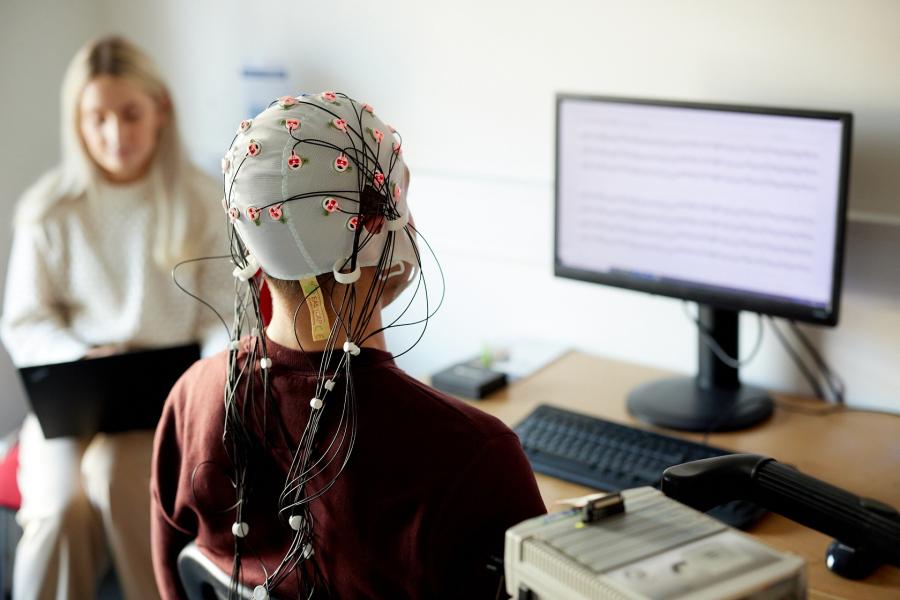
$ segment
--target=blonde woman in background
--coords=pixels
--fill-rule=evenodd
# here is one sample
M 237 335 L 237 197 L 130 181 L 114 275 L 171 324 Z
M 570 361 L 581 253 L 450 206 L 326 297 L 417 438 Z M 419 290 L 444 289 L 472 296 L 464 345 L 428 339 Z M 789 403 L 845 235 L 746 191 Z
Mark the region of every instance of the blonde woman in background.
M 128 349 L 171 346 L 197 340 L 218 323 L 213 314 L 172 284 L 170 270 L 179 260 L 222 253 L 227 244 L 218 233 L 220 185 L 189 164 L 179 141 L 170 93 L 149 58 L 129 42 L 115 36 L 90 43 L 79 51 L 68 68 L 62 88 L 62 162 L 24 194 L 17 210 L 2 320 L 2 340 L 17 366 L 52 363 L 107 355 Z M 126 599 L 158 598 L 151 564 L 148 492 L 152 430 L 97 435 L 91 439 L 45 438 L 34 415 L 28 415 L 21 431 L 19 483 L 23 502 L 17 518 L 25 531 L 16 551 L 12 593 L 16 600 L 56 598 L 91 599 L 111 557 Z M 232 289 L 217 290 L 205 261 L 179 270 L 179 279 L 207 299 L 228 298 Z M 122 402 L 128 402 L 128 389 L 122 389 Z

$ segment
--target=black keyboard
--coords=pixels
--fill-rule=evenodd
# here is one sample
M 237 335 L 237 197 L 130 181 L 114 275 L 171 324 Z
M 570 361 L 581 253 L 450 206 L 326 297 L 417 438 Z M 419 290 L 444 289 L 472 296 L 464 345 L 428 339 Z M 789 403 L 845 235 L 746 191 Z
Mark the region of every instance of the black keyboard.
M 614 491 L 643 486 L 659 487 L 663 471 L 671 466 L 699 459 L 731 454 L 729 451 L 612 422 L 547 405 L 540 405 L 514 428 L 534 471 L 604 491 Z M 734 527 L 747 528 L 758 520 L 766 511 L 749 502 L 737 501 L 714 508 L 708 514 Z

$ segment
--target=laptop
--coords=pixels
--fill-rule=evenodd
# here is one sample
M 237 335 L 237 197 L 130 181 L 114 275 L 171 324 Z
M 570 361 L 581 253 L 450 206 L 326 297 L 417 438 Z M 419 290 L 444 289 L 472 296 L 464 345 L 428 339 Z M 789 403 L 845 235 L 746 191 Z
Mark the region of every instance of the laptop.
M 86 359 L 71 362 L 21 368 L 19 372 L 31 407 L 39 422 L 46 438 L 69 436 L 89 437 L 98 432 L 117 432 L 155 429 L 170 390 L 178 379 L 200 356 L 199 344 L 193 343 L 181 346 L 132 352 L 100 358 Z

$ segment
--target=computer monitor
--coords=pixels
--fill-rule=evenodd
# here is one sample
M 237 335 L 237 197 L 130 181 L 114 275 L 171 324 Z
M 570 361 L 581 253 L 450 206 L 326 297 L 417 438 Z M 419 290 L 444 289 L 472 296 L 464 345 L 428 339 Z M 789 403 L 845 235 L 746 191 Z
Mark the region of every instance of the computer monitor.
M 737 429 L 769 417 L 773 404 L 766 391 L 740 384 L 737 370 L 716 357 L 708 342 L 713 339 L 729 356 L 738 356 L 738 312 L 747 311 L 825 325 L 837 324 L 840 299 L 852 118 L 848 113 L 574 95 L 558 95 L 556 119 L 555 275 L 697 302 L 701 332 L 698 376 L 651 382 L 632 391 L 627 403 L 634 416 L 657 425 L 688 430 Z

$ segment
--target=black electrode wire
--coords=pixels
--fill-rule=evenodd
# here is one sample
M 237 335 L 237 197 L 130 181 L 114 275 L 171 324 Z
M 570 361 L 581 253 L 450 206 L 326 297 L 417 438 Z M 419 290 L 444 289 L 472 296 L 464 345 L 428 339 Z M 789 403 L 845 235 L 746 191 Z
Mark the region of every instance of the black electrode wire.
M 248 158 L 246 153 L 241 159 L 235 170 L 230 183 L 225 194 L 226 199 L 229 206 L 231 205 L 231 199 L 234 185 L 237 180 L 238 175 L 240 170 Z
M 422 279 L 418 276 L 421 271 L 421 267 L 411 265 L 411 272 L 414 267 L 417 271 L 411 274 L 416 278 L 416 286 L 413 290 L 409 300 L 403 309 L 391 322 L 379 329 L 374 331 L 362 341 L 364 341 L 380 332 L 394 328 L 398 323 L 412 307 L 418 295 L 420 287 L 422 286 Z M 411 278 L 407 283 L 407 285 L 411 284 Z M 405 277 L 408 273 L 403 273 Z M 405 323 L 399 326 L 405 325 L 409 325 Z M 399 274 L 394 276 L 401 276 Z
M 295 482 L 301 479 L 310 470 L 319 464 L 322 460 L 321 458 L 314 464 L 308 468 L 304 468 L 299 477 L 295 475 L 293 475 L 290 477 L 285 489 L 292 487 Z M 329 343 L 326 345 L 333 350 L 334 346 L 334 343 L 338 329 L 337 328 L 338 324 L 336 320 L 335 325 L 332 329 L 332 333 L 330 337 Z M 323 361 L 323 370 L 319 374 L 317 380 L 322 380 L 325 376 L 324 366 L 327 360 L 329 363 L 327 355 Z M 291 467 L 290 471 L 291 475 L 296 473 L 296 460 L 294 460 Z M 334 438 L 328 448 L 323 454 L 322 457 L 326 456 L 334 444 Z M 317 383 L 317 395 L 320 393 L 324 398 L 325 394 L 321 394 L 321 385 L 323 384 Z M 346 358 L 346 354 L 340 358 L 341 362 L 340 362 L 337 368 L 340 369 L 340 366 Z M 309 429 L 309 426 L 307 426 L 307 431 L 304 432 L 304 438 L 310 439 L 315 436 L 306 437 L 306 434 Z M 340 428 L 343 422 L 344 418 L 343 413 L 341 419 L 338 426 Z M 317 420 L 314 424 L 314 429 L 316 429 L 315 425 L 317 424 Z M 316 411 L 317 415 L 322 411 Z M 282 493 L 282 501 L 284 495 Z M 329 463 L 333 461 L 329 461 Z M 295 455 L 296 458 L 296 452 Z
M 300 471 L 292 474 L 291 478 L 287 483 L 291 490 L 300 489 L 327 469 L 341 453 L 344 446 L 343 442 L 346 438 L 347 429 L 351 424 L 351 417 L 346 401 L 342 405 L 341 415 L 336 428 L 336 433 L 326 448 L 312 464 L 307 464 L 312 458 L 307 456 L 306 464 L 302 464 Z M 308 499 L 303 499 L 282 507 L 279 512 L 290 510 L 304 502 L 308 502 Z M 316 430 L 318 431 L 318 420 L 322 418 L 318 416 L 316 422 Z M 332 479 L 336 479 L 340 475 L 339 471 Z M 349 454 L 349 447 L 344 454 Z M 321 409 L 316 412 L 321 414 Z M 310 450 L 312 442 L 310 440 Z M 325 464 L 321 464 L 324 459 Z
M 402 148 L 402 137 L 399 132 L 393 131 L 392 136 L 397 139 L 397 149 L 392 148 L 392 152 L 390 156 L 389 163 L 389 173 L 393 172 L 397 162 L 399 161 L 400 155 L 400 151 Z
M 269 581 L 269 572 L 264 563 L 259 557 L 258 559 L 259 554 L 255 550 L 249 539 L 245 538 L 243 541 L 247 548 L 249 554 L 255 557 L 255 560 L 262 570 L 264 575 L 265 581 Z
M 413 290 L 409 300 L 401 312 L 389 323 L 380 329 L 373 332 L 370 336 L 394 327 L 405 315 L 413 305 L 418 294 L 423 281 L 420 275 L 423 271 L 421 263 L 418 259 L 416 265 L 410 265 L 410 274 L 404 273 L 402 274 L 407 277 L 407 286 L 411 283 L 413 277 L 416 277 L 416 286 Z M 403 233 L 409 236 L 409 232 L 404 228 Z M 391 276 L 389 271 L 388 277 Z
M 364 223 L 363 217 L 360 218 L 357 231 L 364 228 L 364 236 L 360 242 L 358 248 L 356 249 L 357 255 L 363 251 L 375 239 L 378 234 L 370 231 L 364 227 L 363 223 Z M 346 266 L 346 263 L 343 264 Z
M 363 341 L 364 341 L 377 334 L 392 328 L 419 324 L 423 322 L 426 318 L 417 322 L 403 323 L 399 325 L 397 324 L 409 310 L 412 306 L 418 296 L 419 291 L 424 284 L 423 269 L 420 257 L 413 241 L 408 231 L 404 229 L 403 232 L 410 237 L 416 260 L 416 265 L 411 265 L 412 268 L 418 270 L 411 275 L 416 277 L 416 286 L 413 290 L 410 299 L 402 311 L 388 324 L 370 333 Z M 387 277 L 391 277 L 389 269 Z
M 289 568 L 288 564 L 293 562 L 295 555 L 299 549 L 300 541 L 300 532 L 296 531 L 294 536 L 287 552 L 277 567 L 276 567 L 270 575 L 266 570 L 266 575 L 265 579 L 267 591 L 277 587 L 287 574 L 282 571 L 284 568 L 288 573 L 294 568 L 292 564 Z M 259 562 L 262 563 L 261 559 Z
M 252 362 L 246 360 L 236 376 L 234 367 L 229 369 L 229 380 L 226 392 L 225 429 L 223 437 L 235 475 L 234 479 L 237 504 L 236 509 L 236 522 L 241 523 L 247 483 L 246 477 L 249 451 L 253 444 L 249 432 L 243 425 L 243 407 L 239 409 L 236 405 L 241 382 L 248 367 L 252 370 Z M 236 597 L 242 570 L 242 549 L 241 538 L 235 535 L 234 546 L 234 555 L 230 595 Z M 229 353 L 232 360 L 237 361 L 237 353 L 233 348 Z M 243 319 L 241 315 L 236 314 L 238 325 L 238 330 Z M 235 311 L 240 310 L 240 304 L 236 302 Z M 249 386 L 244 385 L 246 399 L 246 391 Z M 250 353 L 256 349 L 254 345 Z
M 235 410 L 234 403 L 234 398 L 238 392 L 240 384 L 244 377 L 247 370 L 248 363 L 246 362 L 238 371 L 231 381 L 227 382 L 226 392 L 227 396 L 227 400 L 225 408 L 227 413 L 231 411 Z M 223 437 L 227 437 L 229 423 L 226 419 L 226 430 L 223 435 Z M 237 353 L 235 351 L 234 356 L 234 366 L 236 366 Z
M 230 198 L 229 188 L 227 178 L 228 177 L 226 169 L 222 169 L 222 187 L 223 195 L 226 200 L 227 205 Z M 229 148 L 232 148 L 239 134 L 239 130 L 233 137 L 230 144 L 229 143 Z M 232 186 L 233 184 L 233 177 L 232 179 Z
M 325 346 L 323 352 L 323 359 L 319 367 L 318 376 L 316 382 L 316 391 L 317 395 L 323 392 L 325 382 L 328 377 L 331 370 L 331 365 L 337 343 L 337 339 L 340 328 L 337 319 L 329 331 L 329 336 L 326 340 Z M 339 373 L 341 367 L 346 357 L 346 353 L 342 353 L 331 375 L 333 381 Z
M 427 301 L 427 282 L 425 281 L 424 270 L 419 249 L 414 238 L 410 232 L 404 228 L 404 232 L 409 238 L 419 269 L 417 286 L 414 292 L 414 296 L 407 305 L 407 309 L 411 306 L 417 294 L 420 286 L 424 288 L 424 292 L 426 296 L 426 316 L 419 320 L 406 323 L 396 323 L 406 311 L 406 309 L 389 325 L 375 331 L 370 336 L 391 328 L 395 328 L 411 326 L 425 323 L 436 314 L 443 303 L 446 293 L 444 274 L 440 263 L 437 259 L 436 255 L 428 242 L 415 228 L 408 224 L 407 227 L 411 227 L 418 235 L 429 249 L 437 267 L 441 278 L 442 288 L 440 299 L 434 310 L 429 312 Z M 415 347 L 415 343 L 411 347 L 400 353 L 393 356 L 394 359 L 410 351 Z
M 200 496 L 197 495 L 195 481 L 196 476 L 199 469 L 207 465 L 221 469 L 221 473 L 228 479 L 233 487 L 235 487 L 235 481 L 227 474 L 227 470 L 217 463 L 213 461 L 207 460 L 199 463 L 192 468 L 190 479 L 190 487 L 192 497 L 202 511 L 207 511 L 222 514 L 234 510 L 238 507 L 236 502 L 222 509 L 215 509 L 201 506 L 203 503 Z
M 254 352 L 250 357 L 249 367 L 255 370 L 259 357 L 266 358 L 267 356 L 265 341 L 259 339 L 259 335 L 251 338 L 251 346 Z M 249 378 L 247 381 L 247 389 L 250 395 L 250 402 L 244 402 L 241 413 L 242 419 L 246 418 L 247 410 L 252 410 L 257 422 L 261 421 L 256 410 L 259 404 L 255 402 L 256 396 L 256 390 Z M 255 278 L 250 278 L 247 283 L 250 288 L 250 300 L 253 305 L 254 314 L 259 314 L 259 286 Z M 263 381 L 263 409 L 265 412 L 267 391 L 266 388 L 267 374 L 266 369 L 261 369 L 261 374 Z M 265 414 L 262 421 L 263 431 L 265 431 Z
M 418 321 L 406 323 L 392 324 L 389 328 L 396 328 L 422 324 L 423 327 L 417 338 L 408 348 L 401 352 L 393 355 L 390 359 L 383 361 L 394 360 L 413 350 L 423 338 L 428 326 L 428 322 L 437 312 L 443 304 L 446 292 L 446 284 L 443 270 L 431 245 L 412 224 L 406 224 L 425 244 L 433 258 L 441 279 L 441 292 L 439 301 L 432 312 L 429 307 L 429 296 L 427 283 L 422 265 L 420 251 L 410 232 L 406 231 L 410 239 L 415 256 L 420 267 L 419 278 L 425 297 L 425 317 Z M 389 327 L 385 327 L 378 331 L 383 331 Z
M 393 242 L 393 232 L 388 231 L 385 237 L 385 244 L 383 245 L 379 260 L 375 268 L 375 275 L 368 287 L 365 297 L 362 303 L 362 309 L 356 330 L 352 332 L 351 340 L 359 340 L 374 316 L 375 312 L 378 308 L 378 301 L 382 296 L 386 282 L 380 275 L 384 272 L 385 262 L 386 258 L 389 261 L 392 256 Z
M 394 246 L 394 238 L 395 232 L 389 230 L 386 235 L 386 239 L 376 268 L 375 275 L 369 288 L 364 304 L 364 310 L 366 310 L 361 319 L 366 324 L 366 328 L 375 316 L 375 311 L 381 309 L 380 300 L 383 296 L 387 281 L 386 277 L 382 275 L 385 271 L 386 266 L 389 273 L 392 262 Z M 354 338 L 362 338 L 365 329 L 361 328 Z M 372 336 L 368 336 L 364 339 L 367 339 Z
M 223 316 L 208 302 L 185 288 L 179 280 L 177 274 L 178 269 L 187 264 L 203 261 L 231 259 L 230 255 L 221 255 L 219 256 L 212 256 L 195 258 L 191 259 L 183 260 L 174 265 L 171 270 L 171 277 L 175 285 L 184 293 L 193 299 L 199 302 L 212 311 L 222 324 L 227 333 L 229 333 L 229 328 Z
M 267 580 L 269 589 L 276 588 L 293 573 L 295 573 L 298 568 L 304 560 L 301 555 L 303 548 L 303 542 L 306 538 L 303 532 L 297 531 L 291 546 L 289 550 L 277 568 Z M 301 587 L 305 584 L 300 584 L 300 579 L 298 576 L 298 583 Z M 309 598 L 313 591 L 311 588 Z
M 347 128 L 357 135 L 359 140 L 362 144 L 362 148 L 357 148 L 355 141 L 348 131 L 346 133 L 350 146 L 341 147 L 329 141 L 316 138 L 299 139 L 291 135 L 296 141 L 292 150 L 295 151 L 296 146 L 302 143 L 334 150 L 345 156 L 354 163 L 358 171 L 357 178 L 360 189 L 364 189 L 366 182 L 371 174 L 373 181 L 375 172 L 381 172 L 385 177 L 385 182 L 389 182 L 393 169 L 394 162 L 389 162 L 390 168 L 387 173 L 378 168 L 378 154 L 372 154 L 371 148 L 365 142 L 364 137 L 350 127 Z M 370 161 L 375 165 L 370 170 L 369 165 Z M 392 152 L 391 158 L 395 157 L 397 152 Z M 377 149 L 380 154 L 380 141 Z M 383 184 L 382 189 L 388 187 Z
M 297 475 L 298 469 L 298 458 L 302 457 L 301 448 L 305 447 L 307 441 L 313 438 L 317 430 L 318 420 L 313 417 L 321 414 L 321 410 L 317 411 L 311 411 L 310 416 L 307 421 L 307 425 L 299 442 L 289 469 L 287 481 L 281 494 L 279 500 L 280 506 L 289 490 L 287 488 L 294 488 L 296 483 L 303 477 L 305 466 L 299 467 L 301 471 L 299 476 Z M 347 356 L 340 358 L 339 369 Z M 338 429 L 343 422 L 343 413 L 341 419 L 338 424 Z M 333 443 L 333 439 L 329 446 L 329 450 Z M 283 508 L 278 512 L 285 512 Z M 325 394 L 322 394 L 324 401 Z
M 443 304 L 445 298 L 446 286 L 446 282 L 444 272 L 435 252 L 425 236 L 415 227 L 410 223 L 406 225 L 415 233 L 416 237 L 415 239 L 408 230 L 406 233 L 410 240 L 417 261 L 421 268 L 422 262 L 421 257 L 421 253 L 415 240 L 420 238 L 425 244 L 434 261 L 435 266 L 437 267 L 441 283 L 441 292 L 439 300 L 433 311 L 426 313 L 426 321 L 434 316 Z M 423 274 L 425 269 L 422 269 Z
M 254 277 L 248 281 L 251 292 L 250 297 L 253 304 L 254 314 L 257 318 L 257 335 L 253 337 L 253 346 L 260 346 L 262 359 L 269 357 L 267 342 L 261 330 L 261 323 L 259 317 L 261 314 L 261 308 L 259 299 L 261 290 L 261 286 L 259 280 Z M 263 447 L 267 446 L 268 418 L 268 411 L 270 407 L 269 381 L 268 383 L 269 372 L 268 368 L 264 369 L 260 368 L 263 381 L 262 392 L 263 396 L 262 403 L 263 414 L 261 419 L 263 435 Z M 251 402 L 253 408 L 259 408 L 259 403 Z M 251 389 L 251 393 L 255 395 L 255 389 Z M 257 414 L 257 422 L 261 421 Z M 255 362 L 250 365 L 256 365 Z
M 337 447 L 325 465 L 310 476 L 309 475 L 325 457 L 329 455 L 334 444 L 337 439 L 337 433 L 328 447 L 322 454 L 320 458 L 312 465 L 302 471 L 299 475 L 304 481 L 297 487 L 304 485 L 308 481 L 312 479 L 325 470 L 339 455 L 343 445 L 343 441 L 346 437 L 346 429 L 344 425 L 346 406 L 342 410 L 341 418 L 338 425 L 338 429 L 341 433 L 340 441 Z M 352 441 L 346 452 L 343 465 L 335 478 L 339 476 L 349 457 L 349 453 L 352 449 Z M 355 426 L 353 426 L 354 432 L 351 437 L 355 438 Z M 294 477 L 292 483 L 297 481 L 297 477 Z M 308 499 L 303 501 L 308 503 Z M 351 411 L 354 409 L 351 405 Z M 321 411 L 317 411 L 319 414 Z
M 351 107 L 357 119 L 358 129 L 361 134 L 364 130 L 362 119 L 362 108 L 357 106 L 357 104 L 348 98 L 351 103 Z M 365 189 L 365 180 L 361 169 L 358 178 L 358 184 L 360 190 Z M 364 147 L 366 146 L 364 138 L 362 141 Z M 366 161 L 366 171 L 368 168 L 368 161 Z M 376 165 L 377 163 L 377 152 L 376 154 Z
M 343 406 L 342 411 L 341 417 L 338 423 L 337 428 L 339 431 L 343 427 L 344 421 L 344 412 L 347 408 Z M 333 445 L 334 439 L 326 450 L 322 453 L 322 457 L 328 454 L 329 451 Z M 322 411 L 315 411 L 317 419 L 316 424 L 317 426 L 320 418 L 321 420 Z M 321 457 L 316 463 L 309 467 L 309 470 L 317 466 L 318 462 L 321 462 Z M 346 353 L 344 355 L 341 359 L 341 363 L 344 363 L 347 358 Z M 304 477 L 305 473 L 302 473 L 300 475 Z M 322 394 L 323 398 L 327 395 Z M 342 365 L 339 365 L 339 369 L 340 367 Z
M 343 119 L 340 115 L 333 112 L 326 107 L 320 105 L 315 103 L 300 100 L 297 104 L 303 104 L 327 113 L 336 119 Z M 349 122 L 345 121 L 347 128 L 355 134 L 361 140 L 363 140 L 363 150 L 371 151 L 367 144 L 365 144 L 362 132 L 359 132 L 353 129 Z M 349 132 L 345 132 L 349 140 L 352 142 L 352 136 L 349 135 Z M 354 147 L 353 148 L 357 153 L 360 150 Z
M 337 341 L 338 334 L 342 331 L 342 322 L 336 318 L 329 331 L 329 335 L 325 342 L 323 353 L 323 359 L 319 364 L 316 383 L 316 394 L 320 393 L 325 380 L 330 370 Z M 339 372 L 340 366 L 346 358 L 346 354 L 342 354 L 339 360 L 338 366 L 335 367 L 333 377 Z M 342 301 L 341 309 L 342 311 L 349 301 L 349 298 L 346 293 Z
M 349 406 L 350 420 L 351 424 L 350 429 L 351 433 L 351 437 L 344 455 L 344 459 L 338 471 L 330 480 L 327 484 L 313 494 L 300 500 L 300 503 L 307 504 L 317 499 L 326 493 L 336 482 L 340 477 L 349 461 L 355 443 L 356 435 L 355 393 L 353 389 L 352 379 L 350 376 L 350 362 L 348 361 L 345 367 L 346 395 L 349 395 L 350 401 L 344 403 Z M 346 434 L 346 428 L 343 433 Z
M 292 195 L 281 200 L 277 200 L 261 206 L 265 208 L 297 200 L 326 196 L 331 196 L 345 200 L 354 203 L 359 203 L 359 200 L 344 194 L 358 194 L 359 192 L 355 190 L 322 190 L 315 192 L 305 192 Z M 357 214 L 355 211 L 347 214 Z
M 697 317 L 690 313 L 687 301 L 682 303 L 685 315 L 697 326 L 698 332 L 703 343 L 715 354 L 717 358 L 727 366 L 737 369 L 751 362 L 757 355 L 762 345 L 764 328 L 763 327 L 762 317 L 759 313 L 755 313 L 757 317 L 757 338 L 752 350 L 744 359 L 729 356 L 721 347 L 719 344 Z
M 375 311 L 381 309 L 380 300 L 384 296 L 384 291 L 387 286 L 390 275 L 391 267 L 394 262 L 394 256 L 396 231 L 388 231 L 386 238 L 386 242 L 383 248 L 375 278 L 372 287 L 378 286 L 375 292 L 375 297 L 372 301 L 370 311 L 366 319 L 367 324 L 374 317 Z M 370 334 L 361 340 L 360 344 L 371 338 L 373 334 Z M 365 332 L 361 331 L 359 337 Z
M 248 404 L 254 404 L 255 390 L 248 376 L 254 371 L 257 360 L 257 349 L 261 348 L 266 355 L 265 342 L 255 336 L 254 343 L 250 345 L 248 354 L 243 366 L 235 378 L 233 366 L 230 370 L 230 393 L 226 392 L 226 422 L 231 421 L 232 426 L 226 428 L 224 435 L 226 446 L 231 448 L 230 454 L 235 474 L 237 499 L 236 522 L 243 523 L 242 513 L 246 497 L 248 457 L 250 449 L 254 446 L 254 439 L 244 424 L 246 420 Z M 237 579 L 232 582 L 232 593 L 236 593 L 240 583 L 240 574 L 242 570 L 242 538 L 235 536 L 233 574 Z M 260 325 L 258 298 L 259 289 L 255 281 L 251 279 L 248 283 L 248 293 L 258 325 Z M 240 332 L 243 315 L 249 311 L 238 308 L 247 301 L 236 302 L 236 311 L 241 311 L 241 315 L 236 313 L 237 333 Z M 240 382 L 246 372 L 247 376 L 244 387 L 243 400 L 238 408 L 237 398 L 240 388 Z M 236 358 L 237 353 L 233 348 L 229 353 Z M 262 380 L 267 384 L 265 373 Z

